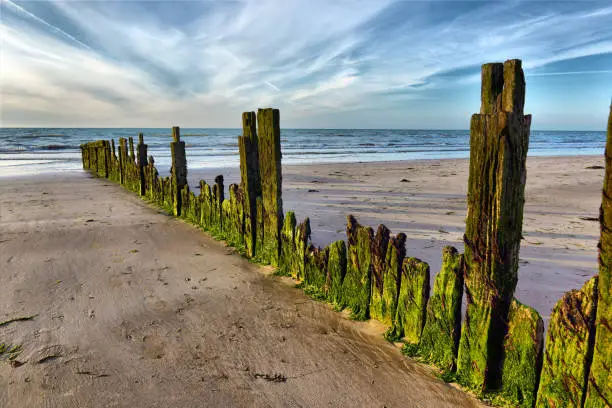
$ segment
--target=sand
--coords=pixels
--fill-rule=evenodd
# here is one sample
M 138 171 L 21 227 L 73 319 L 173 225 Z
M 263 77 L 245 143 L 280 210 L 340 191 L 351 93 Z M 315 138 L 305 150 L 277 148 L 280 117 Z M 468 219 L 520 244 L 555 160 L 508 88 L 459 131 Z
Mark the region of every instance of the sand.
M 299 223 L 306 215 L 310 218 L 313 242 L 321 247 L 337 239 L 346 239 L 345 229 L 346 215 L 353 213 L 362 224 L 375 228 L 382 222 L 394 233 L 407 233 L 407 255 L 417 257 L 430 264 L 433 279 L 441 264 L 441 250 L 446 245 L 453 245 L 463 252 L 469 160 L 430 160 L 382 163 L 330 164 L 307 166 L 283 166 L 283 206 L 285 211 L 294 210 Z M 515 296 L 524 303 L 536 308 L 547 323 L 552 307 L 564 292 L 582 286 L 586 280 L 597 273 L 597 245 L 599 238 L 599 226 L 598 219 L 604 169 L 588 167 L 605 165 L 603 156 L 583 156 L 579 157 L 529 157 L 523 230 L 520 256 L 519 281 Z M 189 175 L 190 185 L 195 188 L 199 179 L 203 178 L 210 182 L 218 172 L 214 170 L 194 170 Z M 239 169 L 223 169 L 226 186 L 239 180 Z
M 213 407 L 236 406 L 267 407 L 401 407 L 479 407 L 474 399 L 435 378 L 429 369 L 403 357 L 397 347 L 382 340 L 383 327 L 375 322 L 353 322 L 324 304 L 308 299 L 289 279 L 269 276 L 270 269 L 253 265 L 198 229 L 151 207 L 133 194 L 104 179 L 96 179 L 84 173 L 66 173 L 50 177 L 0 178 L 0 261 L 2 277 L 0 288 L 0 322 L 21 317 L 36 317 L 0 325 L 0 342 L 24 345 L 22 352 L 14 362 L 0 361 L 0 407 Z

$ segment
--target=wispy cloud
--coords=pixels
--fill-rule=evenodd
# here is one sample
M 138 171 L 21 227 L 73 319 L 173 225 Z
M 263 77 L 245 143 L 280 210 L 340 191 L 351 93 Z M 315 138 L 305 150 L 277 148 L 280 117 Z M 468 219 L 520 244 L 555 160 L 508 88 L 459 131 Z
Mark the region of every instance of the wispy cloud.
M 595 87 L 597 78 L 611 79 L 610 69 L 589 66 L 589 58 L 605 56 L 608 67 L 612 62 L 612 7 L 600 2 L 558 3 L 524 2 L 441 2 L 371 1 L 281 0 L 114 2 L 27 2 L 0 0 L 2 19 L 0 23 L 2 65 L 0 69 L 1 115 L 2 125 L 166 126 L 176 122 L 186 126 L 239 126 L 239 112 L 271 104 L 282 109 L 284 124 L 307 125 L 309 117 L 320 121 L 309 126 L 357 126 L 371 126 L 372 118 L 364 119 L 368 111 L 390 110 L 381 126 L 428 127 L 423 118 L 431 116 L 432 104 L 423 101 L 440 101 L 439 116 L 448 115 L 448 127 L 465 120 L 466 110 L 463 98 L 478 87 L 480 63 L 521 57 L 529 78 L 558 77 Z M 556 66 L 567 61 L 583 59 L 582 64 L 561 69 Z M 453 98 L 462 106 L 453 108 Z

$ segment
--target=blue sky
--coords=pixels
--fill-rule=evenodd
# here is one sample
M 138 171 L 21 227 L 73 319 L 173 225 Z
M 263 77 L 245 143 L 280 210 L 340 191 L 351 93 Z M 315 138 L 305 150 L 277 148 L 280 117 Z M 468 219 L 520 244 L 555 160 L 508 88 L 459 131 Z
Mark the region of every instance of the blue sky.
M 281 109 L 281 127 L 467 129 L 470 115 L 479 111 L 481 63 L 522 58 L 527 80 L 526 111 L 533 114 L 533 129 L 604 130 L 612 92 L 612 6 L 610 2 L 472 1 L 283 0 L 203 1 L 69 1 L 57 2 L 0 0 L 0 101 L 2 126 L 90 127 L 240 127 L 240 112 L 269 106 Z

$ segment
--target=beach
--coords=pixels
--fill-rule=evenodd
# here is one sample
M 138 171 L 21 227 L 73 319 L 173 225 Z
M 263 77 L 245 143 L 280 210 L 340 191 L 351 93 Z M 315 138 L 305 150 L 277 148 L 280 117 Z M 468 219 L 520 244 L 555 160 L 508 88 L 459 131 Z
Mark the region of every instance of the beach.
M 118 185 L 82 172 L 0 179 L 0 263 L 3 277 L 0 292 L 0 334 L 2 342 L 23 346 L 17 359 L 0 363 L 0 407 L 92 407 L 347 406 L 480 407 L 476 400 L 434 377 L 431 370 L 402 356 L 398 348 L 382 339 L 383 326 L 373 321 L 355 323 L 325 304 L 309 299 L 290 279 L 270 276 L 271 269 L 254 265 L 197 228 L 156 209 Z
M 480 406 L 474 399 L 437 379 L 428 368 L 402 356 L 398 348 L 382 339 L 385 327 L 374 321 L 356 322 L 303 294 L 290 279 L 271 276 L 272 268 L 256 266 L 196 228 L 157 209 L 112 182 L 79 171 L 50 175 L 0 178 L 0 263 L 3 273 L 0 301 L 0 319 L 31 318 L 0 325 L 1 341 L 24 346 L 15 363 L 0 365 L 0 406 L 148 406 L 378 406 L 467 407 Z M 429 262 L 433 277 L 440 267 L 441 248 L 450 244 L 463 251 L 468 163 L 467 159 L 372 163 L 293 165 L 283 167 L 283 209 L 296 211 L 298 221 L 310 217 L 313 243 L 320 246 L 345 237 L 345 215 L 354 214 L 363 225 L 385 224 L 394 233 L 407 233 L 407 254 Z M 597 272 L 598 213 L 601 197 L 603 157 L 594 156 L 529 158 L 520 270 L 516 298 L 538 310 L 545 319 L 563 292 L 578 287 Z M 192 190 L 201 177 L 210 182 L 216 174 L 224 174 L 226 187 L 239 179 L 238 168 L 188 170 Z

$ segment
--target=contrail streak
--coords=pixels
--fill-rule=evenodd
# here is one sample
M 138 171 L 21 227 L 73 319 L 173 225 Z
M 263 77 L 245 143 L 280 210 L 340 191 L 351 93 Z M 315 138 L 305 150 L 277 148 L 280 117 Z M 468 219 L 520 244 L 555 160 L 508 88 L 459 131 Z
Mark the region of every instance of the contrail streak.
M 10 0 L 0 0 L 0 1 L 5 3 L 19 12 L 32 19 L 44 25 L 49 28 L 53 31 L 77 43 L 83 47 L 87 49 L 92 50 L 92 48 L 86 44 L 78 40 L 78 39 L 55 26 L 42 19 L 18 5 L 14 3 Z

